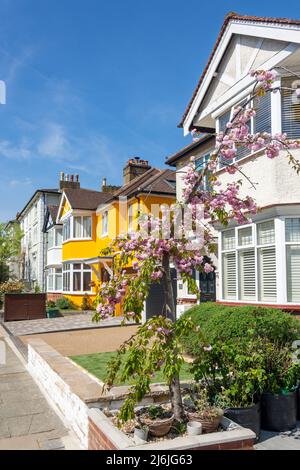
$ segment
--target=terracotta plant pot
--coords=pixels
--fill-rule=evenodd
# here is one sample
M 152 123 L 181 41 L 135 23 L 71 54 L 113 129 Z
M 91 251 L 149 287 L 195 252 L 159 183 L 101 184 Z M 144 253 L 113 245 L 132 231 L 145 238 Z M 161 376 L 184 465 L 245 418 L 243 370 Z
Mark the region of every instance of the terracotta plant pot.
M 196 421 L 201 423 L 202 425 L 202 431 L 208 433 L 215 432 L 218 428 L 220 424 L 223 414 L 222 410 L 221 409 L 219 415 L 211 417 L 207 415 L 202 414 L 195 412 L 189 412 L 188 415 L 189 421 Z
M 174 416 L 172 415 L 171 417 L 162 419 L 158 418 L 154 420 L 152 420 L 149 418 L 141 418 L 141 420 L 142 424 L 148 426 L 149 432 L 152 436 L 159 437 L 165 436 L 170 430 L 172 426 L 174 420 Z

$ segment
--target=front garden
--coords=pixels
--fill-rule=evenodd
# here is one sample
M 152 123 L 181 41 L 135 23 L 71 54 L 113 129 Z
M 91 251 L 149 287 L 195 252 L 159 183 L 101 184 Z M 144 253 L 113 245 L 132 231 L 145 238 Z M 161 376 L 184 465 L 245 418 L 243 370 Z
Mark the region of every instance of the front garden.
M 249 306 L 233 307 L 212 303 L 202 303 L 185 313 L 181 320 L 193 325 L 181 339 L 183 357 L 189 359 L 181 364 L 179 373 L 181 382 L 185 419 L 181 422 L 175 419 L 169 401 L 160 405 L 141 407 L 138 399 L 134 407 L 134 416 L 125 417 L 119 411 L 107 412 L 113 422 L 123 430 L 128 436 L 143 435 L 145 441 L 169 438 L 190 433 L 208 433 L 222 431 L 221 421 L 224 416 L 241 425 L 254 431 L 258 440 L 261 428 L 269 430 L 282 431 L 294 428 L 300 412 L 299 388 L 300 380 L 300 365 L 297 360 L 297 349 L 293 349 L 294 342 L 300 338 L 300 322 L 290 314 L 276 309 Z M 114 386 L 135 384 L 137 379 L 134 370 L 138 370 L 134 357 L 126 352 L 120 358 L 117 353 L 105 353 L 71 357 L 72 360 L 104 382 L 110 382 L 110 375 L 107 371 L 107 363 L 111 366 L 120 359 L 118 372 L 113 381 Z M 162 383 L 168 381 L 167 372 L 163 361 L 161 367 L 151 376 L 151 383 Z M 147 369 L 148 364 L 147 360 L 142 366 Z M 199 341 L 199 329 L 203 339 Z

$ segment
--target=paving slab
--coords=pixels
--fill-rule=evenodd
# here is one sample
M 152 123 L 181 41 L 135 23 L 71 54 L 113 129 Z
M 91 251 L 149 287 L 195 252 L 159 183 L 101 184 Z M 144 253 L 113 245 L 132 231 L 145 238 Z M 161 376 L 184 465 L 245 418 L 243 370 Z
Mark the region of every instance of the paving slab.
M 256 450 L 300 450 L 300 421 L 298 421 L 296 428 L 290 431 L 285 432 L 281 432 L 261 431 L 260 442 L 254 446 Z
M 17 449 L 21 450 L 26 449 L 40 449 L 63 448 L 64 444 L 60 439 L 64 437 L 68 437 L 70 433 L 48 403 L 40 390 L 26 369 L 8 345 L 6 345 L 6 365 L 0 365 L 0 449 Z
M 71 316 L 53 318 L 49 319 L 47 318 L 43 319 L 15 321 L 3 322 L 2 326 L 14 336 L 22 336 L 32 334 L 60 331 L 78 330 L 83 329 L 105 328 L 117 326 L 120 326 L 123 319 L 122 317 L 117 317 L 101 321 L 97 323 L 92 321 L 94 314 L 92 313 L 86 313 L 82 314 L 78 314 Z

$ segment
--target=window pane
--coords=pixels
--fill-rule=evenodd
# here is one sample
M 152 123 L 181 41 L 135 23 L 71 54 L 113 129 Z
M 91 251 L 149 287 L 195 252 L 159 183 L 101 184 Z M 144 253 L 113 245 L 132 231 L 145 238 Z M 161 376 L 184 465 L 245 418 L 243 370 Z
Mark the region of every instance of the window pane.
M 47 286 L 49 291 L 53 290 L 53 276 L 54 275 L 50 274 L 48 276 L 47 282 Z
M 87 217 L 83 217 L 83 237 L 88 238 L 92 237 L 91 236 L 91 217 L 89 216 Z
M 62 290 L 62 276 L 61 274 L 57 274 L 55 278 L 55 290 L 60 291 Z
M 246 227 L 242 229 L 239 229 L 238 232 L 238 245 L 241 246 L 247 246 L 252 244 L 252 227 Z
M 81 272 L 73 272 L 73 291 L 81 291 Z
M 222 249 L 225 250 L 234 249 L 235 247 L 235 231 L 234 229 L 232 230 L 228 230 L 223 232 L 222 235 Z
M 74 217 L 73 220 L 73 237 L 76 238 L 81 238 L 82 236 L 82 218 L 80 217 Z
M 56 229 L 56 243 L 55 243 L 57 247 L 61 246 L 62 242 L 62 229 Z
M 287 218 L 285 222 L 286 240 L 286 242 L 300 242 L 300 218 Z
M 259 301 L 276 301 L 277 297 L 276 292 L 276 262 L 275 247 L 270 247 L 266 248 L 258 248 L 258 269 L 259 291 Z
M 229 253 L 223 254 L 223 292 L 223 299 L 236 299 L 236 257 L 235 253 Z
M 287 247 L 287 292 L 288 302 L 300 302 L 300 245 L 292 245 Z
M 254 123 L 254 133 L 259 133 L 264 132 L 271 133 L 271 93 L 267 93 L 262 97 L 254 99 L 254 107 L 256 111 L 256 114 L 253 119 Z
M 107 233 L 108 229 L 108 213 L 106 210 L 102 215 L 102 233 L 103 235 Z
M 81 270 L 81 264 L 80 263 L 77 263 L 73 264 L 73 270 Z
M 87 272 L 87 271 L 83 273 L 83 291 L 90 291 L 91 289 L 90 285 L 91 281 L 91 272 Z
M 67 292 L 70 291 L 70 272 L 64 272 L 63 275 L 63 291 Z
M 255 277 L 256 279 L 255 272 L 255 257 L 254 250 L 243 251 L 239 252 L 239 274 L 240 292 L 239 292 L 241 300 L 255 300 L 256 298 Z
M 53 241 L 54 243 L 53 236 L 53 230 L 50 230 L 48 233 L 48 249 L 53 247 Z
M 282 79 L 282 87 L 293 88 L 293 90 L 288 90 L 282 89 L 281 93 L 282 115 L 282 132 L 286 133 L 289 138 L 294 139 L 298 139 L 300 136 L 300 99 L 296 97 L 294 89 L 300 88 L 300 80 L 296 77 L 287 77 Z
M 226 126 L 229 121 L 230 121 L 231 111 L 232 110 L 228 110 L 228 111 L 224 113 L 224 114 L 219 117 L 219 132 L 224 132 L 226 130 Z
M 261 223 L 257 224 L 257 242 L 259 245 L 270 244 L 275 242 L 275 234 L 274 221 L 272 220 L 273 221 L 268 221 Z

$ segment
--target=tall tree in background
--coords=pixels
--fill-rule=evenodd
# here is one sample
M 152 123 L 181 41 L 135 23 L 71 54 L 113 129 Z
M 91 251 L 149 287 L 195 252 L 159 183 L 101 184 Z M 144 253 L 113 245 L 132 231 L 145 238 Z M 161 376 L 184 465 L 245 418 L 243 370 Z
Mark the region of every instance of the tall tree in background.
M 21 241 L 23 234 L 18 223 L 13 223 L 5 224 L 0 222 L 0 283 L 4 282 L 9 279 L 9 264 L 10 260 L 15 257 L 19 257 L 21 252 Z

